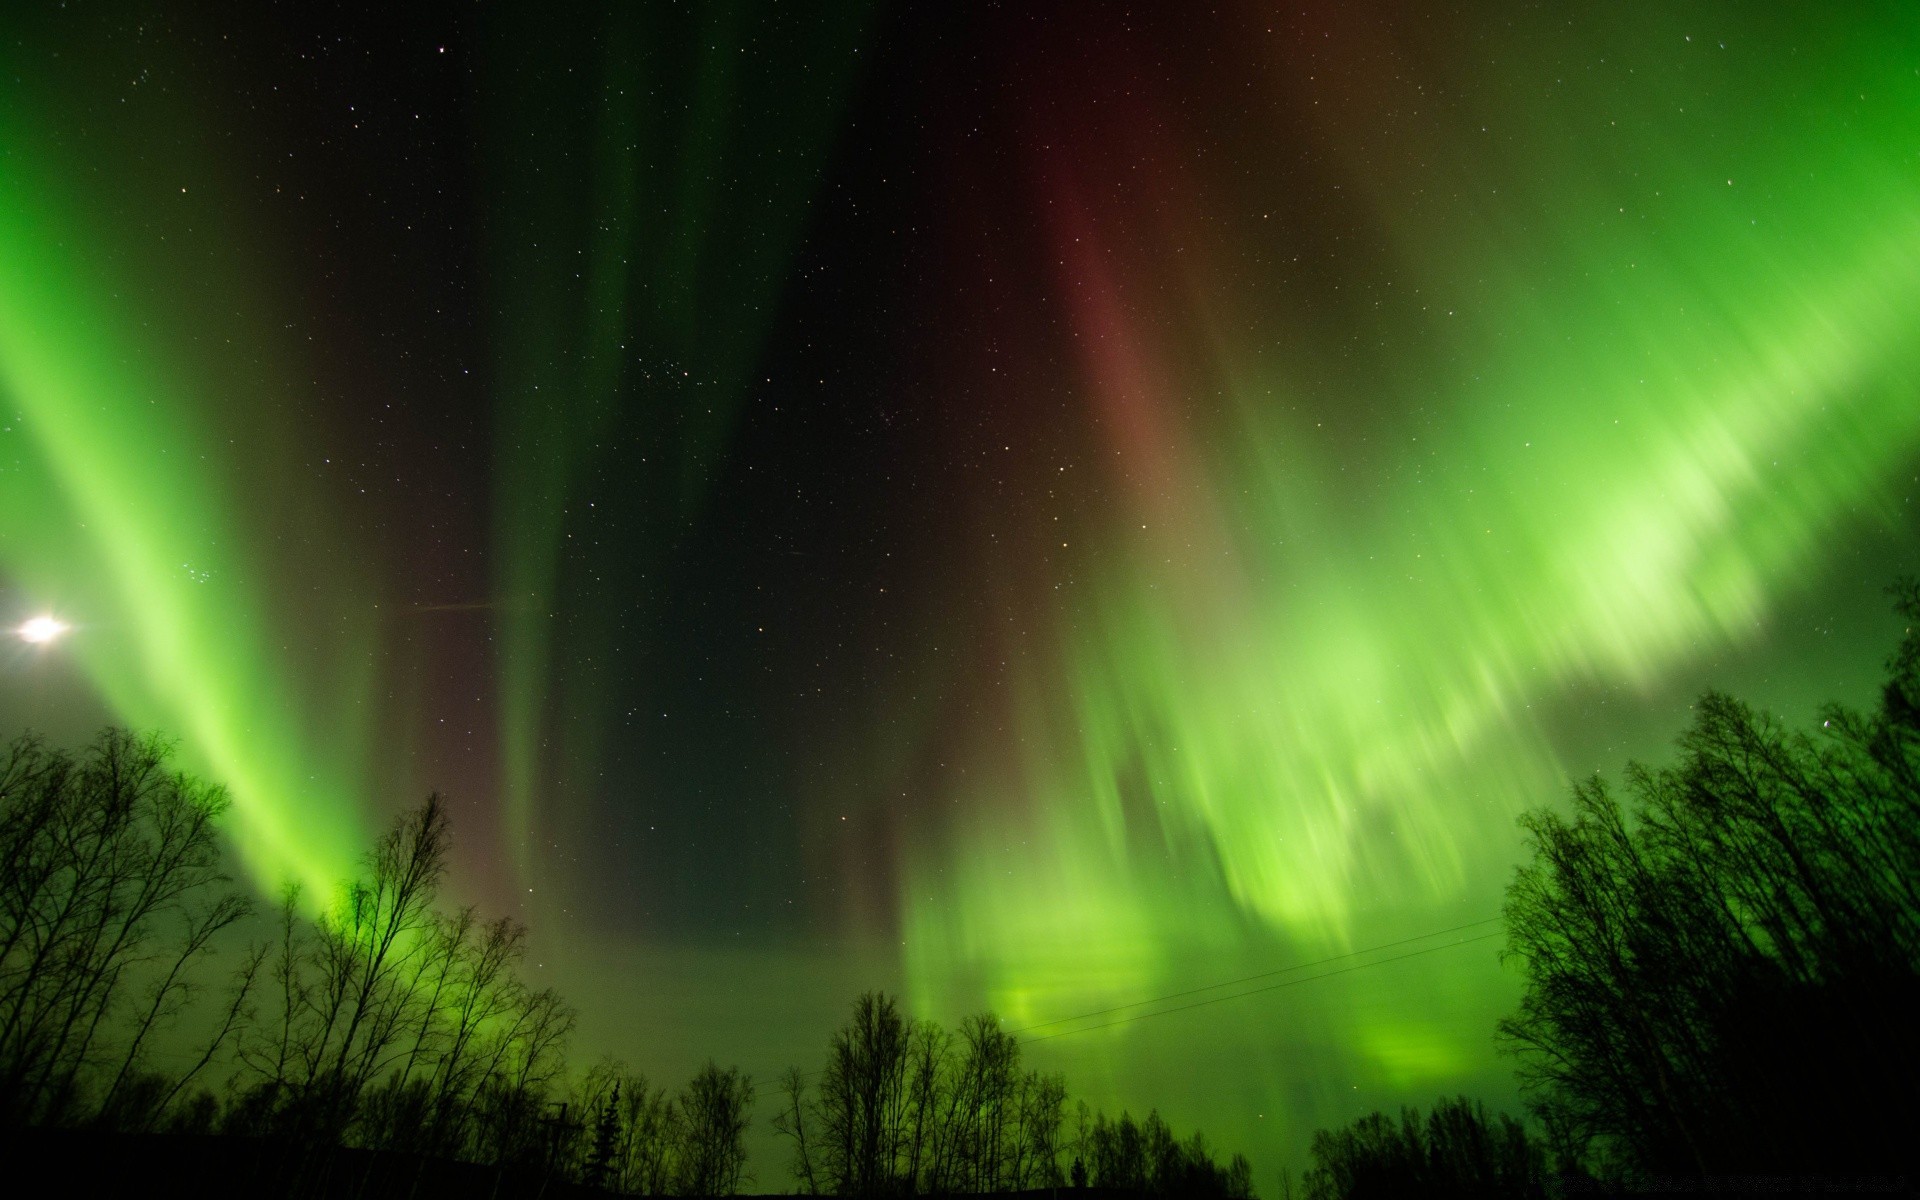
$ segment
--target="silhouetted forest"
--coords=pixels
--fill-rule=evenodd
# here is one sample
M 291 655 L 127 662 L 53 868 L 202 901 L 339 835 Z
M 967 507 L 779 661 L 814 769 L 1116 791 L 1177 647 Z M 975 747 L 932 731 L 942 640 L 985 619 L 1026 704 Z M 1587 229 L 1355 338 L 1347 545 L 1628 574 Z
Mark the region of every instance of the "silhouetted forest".
M 1438 1100 L 1424 1121 L 1416 1109 L 1404 1109 L 1398 1122 L 1375 1111 L 1341 1130 L 1316 1132 L 1311 1149 L 1314 1165 L 1306 1174 L 1304 1191 L 1309 1200 L 1409 1196 L 1503 1199 L 1544 1196 L 1548 1178 L 1544 1152 L 1518 1121 L 1504 1114 L 1491 1118 L 1480 1103 L 1461 1097 Z
M 221 872 L 223 793 L 172 768 L 167 744 L 110 729 L 78 755 L 23 737 L 0 762 L 0 1130 L 16 1163 L 57 1154 L 73 1160 L 134 1137 L 152 1170 L 196 1170 L 202 1193 L 340 1196 L 549 1193 L 729 1194 L 750 1180 L 744 1147 L 759 1088 L 743 1071 L 711 1062 L 675 1089 L 610 1060 L 576 1073 L 565 1058 L 576 1015 L 560 996 L 522 980 L 523 926 L 441 903 L 451 837 L 445 804 L 435 795 L 394 822 L 337 895 L 317 904 L 289 890 L 266 915 Z M 1533 1128 L 1462 1097 L 1316 1134 L 1302 1186 L 1315 1199 L 1409 1195 L 1514 1197 L 1741 1177 L 1899 1181 L 1914 1166 L 1920 995 L 1920 638 L 1910 623 L 1874 710 L 1823 707 L 1814 726 L 1798 731 L 1723 694 L 1703 696 L 1669 766 L 1630 765 L 1620 788 L 1596 777 L 1574 786 L 1570 805 L 1524 816 L 1530 854 L 1507 891 L 1508 958 L 1526 977 L 1522 1003 L 1497 1031 L 1516 1058 Z M 789 1070 L 769 1095 L 799 1191 L 859 1196 L 1004 1192 L 1061 1187 L 1171 1196 L 1251 1197 L 1248 1161 L 1216 1162 L 1199 1133 L 1180 1139 L 1159 1116 L 1111 1118 L 1069 1101 L 1065 1080 L 1024 1066 L 1018 1042 L 985 1013 L 952 1030 L 908 1018 L 889 995 L 861 995 L 815 1071 Z M 1896 588 L 1898 611 L 1920 624 L 1920 584 Z M 155 1068 L 162 1042 L 180 1067 Z
M 1622 796 L 1598 777 L 1574 787 L 1571 817 L 1544 810 L 1524 820 L 1534 854 L 1508 890 L 1509 953 L 1528 974 L 1524 1001 L 1500 1032 L 1520 1052 L 1523 1082 L 1557 1155 L 1608 1175 L 1753 1172 L 1898 1171 L 1913 1162 L 1920 934 L 1920 642 L 1910 625 L 1873 713 L 1827 705 L 1812 730 L 1796 731 L 1724 694 L 1703 696 L 1671 767 L 1629 767 Z M 1900 612 L 1920 621 L 1920 588 L 1908 582 L 1899 591 Z
M 1246 1198 L 1253 1194 L 1250 1165 L 1239 1155 L 1223 1168 L 1214 1161 L 1200 1134 L 1180 1142 L 1155 1111 L 1141 1124 L 1125 1113 L 1113 1121 L 1079 1103 L 1068 1128 L 1064 1079 L 1021 1068 L 1019 1043 L 988 1014 L 970 1017 L 952 1034 L 933 1022 L 909 1022 L 885 993 L 860 996 L 849 1023 L 832 1036 L 827 1061 L 812 1084 L 798 1068 L 790 1069 L 780 1082 L 781 1106 L 774 1123 L 792 1150 L 792 1173 L 805 1192 L 863 1196 L 1002 1192 L 1074 1185 L 1154 1195 Z
M 1628 766 L 1621 789 L 1597 777 L 1573 786 L 1570 810 L 1540 809 L 1522 818 L 1531 853 L 1507 891 L 1508 959 L 1526 975 L 1520 1010 L 1499 1024 L 1542 1138 L 1463 1100 L 1440 1103 L 1424 1123 L 1410 1110 L 1397 1123 L 1375 1112 L 1343 1130 L 1317 1134 L 1305 1192 L 1318 1198 L 1423 1195 L 1539 1195 L 1560 1190 L 1908 1190 L 1920 1138 L 1920 753 L 1920 584 L 1906 580 L 1892 590 L 1909 628 L 1890 661 L 1879 705 L 1867 713 L 1827 704 L 1811 729 L 1795 730 L 1723 693 L 1701 697 L 1669 767 Z
M 316 905 L 289 889 L 265 915 L 221 872 L 224 793 L 172 768 L 168 744 L 110 729 L 79 755 L 25 737 L 0 762 L 0 1132 L 14 1162 L 113 1160 L 194 1177 L 200 1194 L 368 1196 L 585 1192 L 724 1196 L 749 1181 L 745 1148 L 757 1087 L 740 1069 L 710 1063 L 675 1090 L 610 1059 L 576 1074 L 565 1059 L 576 1014 L 559 995 L 520 978 L 526 930 L 514 921 L 440 903 L 451 840 L 446 807 L 437 794 L 396 820 L 336 896 Z M 1021 1068 L 1018 1044 L 989 1013 L 967 1019 L 956 1034 L 904 1018 L 889 996 L 861 996 L 812 1085 L 796 1068 L 781 1083 L 776 1125 L 792 1144 L 794 1181 L 804 1192 L 854 1195 L 998 1192 L 1081 1183 L 1168 1195 L 1251 1196 L 1251 1171 L 1243 1158 L 1218 1167 L 1197 1135 L 1179 1142 L 1160 1118 L 1109 1120 L 1079 1104 L 1069 1130 L 1065 1081 Z M 192 1042 L 185 1069 L 157 1070 L 156 1046 Z M 143 1182 L 96 1167 L 83 1177 L 99 1188 Z M 236 947 L 264 916 L 272 933 Z

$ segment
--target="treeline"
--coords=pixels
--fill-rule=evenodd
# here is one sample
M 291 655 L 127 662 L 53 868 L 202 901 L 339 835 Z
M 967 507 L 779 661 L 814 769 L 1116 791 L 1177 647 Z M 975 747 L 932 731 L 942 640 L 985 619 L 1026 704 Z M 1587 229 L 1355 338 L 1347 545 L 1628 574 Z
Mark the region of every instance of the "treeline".
M 223 873 L 216 823 L 226 806 L 225 794 L 170 768 L 167 744 L 110 729 L 79 757 L 22 738 L 0 764 L 0 1133 L 26 1127 L 237 1135 L 279 1147 L 255 1188 L 293 1194 L 366 1193 L 365 1181 L 332 1179 L 344 1147 L 431 1162 L 458 1161 L 612 1185 L 634 1182 L 649 1192 L 712 1195 L 737 1188 L 752 1087 L 739 1073 L 710 1065 L 671 1098 L 612 1063 L 573 1082 L 564 1057 L 576 1014 L 553 989 L 530 987 L 519 973 L 527 931 L 517 922 L 439 906 L 451 843 L 446 807 L 437 794 L 397 820 L 367 856 L 361 873 L 312 919 L 297 889 L 285 892 L 273 914 L 272 935 L 249 945 L 229 979 L 209 986 L 200 967 L 254 908 Z M 642 1172 L 628 1176 L 573 1118 L 609 1079 L 650 1108 Z M 153 1070 L 153 1051 L 191 1011 L 206 1023 L 184 1072 Z M 203 1082 L 212 1067 L 227 1075 L 219 1091 Z
M 1507 890 L 1508 957 L 1527 979 L 1519 1011 L 1499 1024 L 1499 1035 L 1518 1058 L 1522 1091 L 1544 1137 L 1522 1156 L 1526 1133 L 1504 1117 L 1496 1130 L 1475 1108 L 1473 1144 L 1505 1149 L 1478 1161 L 1519 1163 L 1547 1153 L 1556 1176 L 1611 1188 L 1667 1187 L 1677 1179 L 1824 1180 L 1829 1189 L 1911 1175 L 1920 1159 L 1914 1134 L 1920 1116 L 1920 754 L 1920 583 L 1895 587 L 1896 607 L 1910 622 L 1873 711 L 1826 705 L 1811 728 L 1795 730 L 1725 694 L 1706 694 L 1669 767 L 1629 766 L 1621 790 L 1596 777 L 1573 787 L 1570 811 L 1538 810 L 1522 818 L 1532 854 Z M 1457 1101 L 1422 1127 L 1412 1113 L 1397 1124 L 1378 1114 L 1315 1140 L 1306 1191 L 1314 1197 L 1426 1194 L 1540 1195 L 1544 1182 L 1506 1169 L 1499 1187 L 1465 1187 L 1434 1121 L 1465 1121 Z
M 721 1068 L 709 1061 L 677 1095 L 657 1087 L 616 1061 L 607 1060 L 589 1072 L 576 1091 L 576 1110 L 591 1123 L 565 1127 L 563 1159 L 567 1179 L 616 1194 L 717 1196 L 733 1193 L 747 1176 L 744 1137 L 751 1121 L 755 1090 L 751 1079 L 736 1068 Z
M 1310 1150 L 1314 1165 L 1306 1174 L 1304 1191 L 1309 1200 L 1364 1200 L 1410 1196 L 1490 1200 L 1518 1200 L 1544 1196 L 1548 1178 L 1544 1152 L 1519 1121 L 1507 1115 L 1490 1116 L 1479 1102 L 1462 1097 L 1439 1100 L 1423 1121 L 1417 1109 L 1405 1108 L 1398 1121 L 1375 1112 L 1338 1131 L 1316 1131 Z
M 781 1080 L 776 1127 L 792 1150 L 791 1171 L 804 1192 L 860 1196 L 972 1193 L 1088 1185 L 1157 1195 L 1251 1197 L 1251 1168 L 1237 1155 L 1225 1169 L 1215 1163 L 1199 1134 L 1178 1142 L 1156 1112 L 1141 1126 L 1125 1113 L 1115 1122 L 1078 1104 L 1071 1133 L 1066 1132 L 1066 1088 L 1063 1078 L 1022 1068 L 1019 1043 L 988 1013 L 966 1019 L 955 1033 L 929 1021 L 909 1021 L 885 993 L 868 993 L 857 1000 L 850 1021 L 831 1037 L 826 1064 L 811 1078 L 794 1067 Z
M 494 1194 L 511 1178 L 537 1191 L 568 1185 L 622 1194 L 725 1195 L 747 1182 L 745 1143 L 757 1093 L 751 1077 L 711 1062 L 673 1091 L 610 1059 L 576 1076 L 565 1059 L 576 1013 L 555 991 L 523 980 L 524 926 L 440 903 L 451 841 L 446 807 L 437 794 L 395 821 L 336 897 L 317 905 L 289 889 L 265 915 L 223 875 L 218 825 L 225 794 L 171 768 L 167 744 L 110 729 L 77 756 L 24 737 L 0 761 L 0 1140 L 28 1129 L 205 1136 L 234 1194 L 339 1195 L 429 1194 L 454 1163 L 491 1169 Z M 1065 1081 L 1022 1067 L 1018 1042 L 983 1013 L 953 1032 L 904 1018 L 889 996 L 861 996 L 814 1083 L 795 1069 L 781 1083 L 776 1127 L 792 1145 L 795 1182 L 809 1193 L 862 1195 L 1007 1191 L 1077 1182 L 1169 1195 L 1252 1196 L 1246 1160 L 1218 1167 L 1198 1136 L 1178 1142 L 1158 1116 L 1110 1121 L 1079 1104 L 1067 1134 Z M 159 1045 L 190 1045 L 182 1070 L 156 1068 Z M 213 971 L 222 944 L 233 969 Z
M 1124 1111 L 1117 1120 L 1109 1120 L 1102 1114 L 1090 1114 L 1082 1103 L 1076 1124 L 1079 1131 L 1071 1181 L 1075 1187 L 1085 1184 L 1114 1191 L 1173 1197 L 1224 1197 L 1230 1200 L 1248 1200 L 1255 1195 L 1251 1164 L 1243 1155 L 1235 1154 L 1224 1168 L 1215 1162 L 1200 1132 L 1179 1141 L 1155 1110 L 1138 1124 Z

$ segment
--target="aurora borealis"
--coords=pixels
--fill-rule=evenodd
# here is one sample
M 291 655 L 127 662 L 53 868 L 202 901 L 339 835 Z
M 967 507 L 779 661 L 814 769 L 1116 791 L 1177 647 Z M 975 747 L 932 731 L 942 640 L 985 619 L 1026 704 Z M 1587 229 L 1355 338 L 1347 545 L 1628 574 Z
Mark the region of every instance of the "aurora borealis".
M 0 718 L 74 741 L 109 720 L 166 731 L 235 797 L 230 833 L 253 881 L 328 887 L 387 816 L 435 786 L 454 800 L 462 895 L 530 921 L 543 975 L 583 1007 L 582 1044 L 670 1074 L 711 1054 L 761 1075 L 810 1059 L 852 995 L 885 986 L 943 1022 L 988 1005 L 1095 1104 L 1149 1108 L 1253 1158 L 1266 1189 L 1318 1124 L 1462 1090 L 1512 1104 L 1491 1027 L 1515 993 L 1487 931 L 1521 848 L 1515 814 L 1563 796 L 1567 779 L 1660 753 L 1702 688 L 1721 686 L 1800 718 L 1822 699 L 1865 700 L 1897 629 L 1880 591 L 1920 550 L 1920 17 L 1908 6 L 1353 6 L 998 9 L 736 2 L 553 13 L 87 4 L 0 16 L 0 622 L 50 613 L 73 627 L 58 644 L 0 652 Z M 1138 1002 L 1244 978 L 1249 997 L 1141 1021 Z

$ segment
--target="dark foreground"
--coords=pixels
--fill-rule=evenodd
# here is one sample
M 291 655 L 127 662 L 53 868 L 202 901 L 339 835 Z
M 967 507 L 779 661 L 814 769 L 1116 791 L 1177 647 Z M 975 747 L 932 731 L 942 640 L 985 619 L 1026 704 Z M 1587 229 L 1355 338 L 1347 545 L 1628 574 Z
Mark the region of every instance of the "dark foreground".
M 290 1197 L 335 1200 L 576 1200 L 613 1196 L 610 1192 L 570 1182 L 537 1166 L 499 1168 L 388 1152 L 336 1147 L 305 1151 L 282 1141 L 225 1135 L 103 1133 L 81 1130 L 29 1130 L 0 1137 L 0 1158 L 14 1184 L 32 1181 L 29 1191 L 17 1194 L 100 1196 L 177 1196 L 214 1200 Z M 999 1200 L 1069 1195 L 1084 1200 L 1114 1200 L 1126 1194 L 1099 1188 L 997 1192 Z

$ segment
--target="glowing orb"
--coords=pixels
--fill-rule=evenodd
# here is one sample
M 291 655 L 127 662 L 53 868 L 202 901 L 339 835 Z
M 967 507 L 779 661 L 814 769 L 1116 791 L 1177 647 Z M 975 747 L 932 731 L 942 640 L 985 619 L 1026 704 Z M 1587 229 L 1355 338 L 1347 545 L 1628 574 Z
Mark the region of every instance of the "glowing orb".
M 42 615 L 29 619 L 18 628 L 18 635 L 25 641 L 36 644 L 48 644 L 70 630 L 70 626 L 51 616 Z

